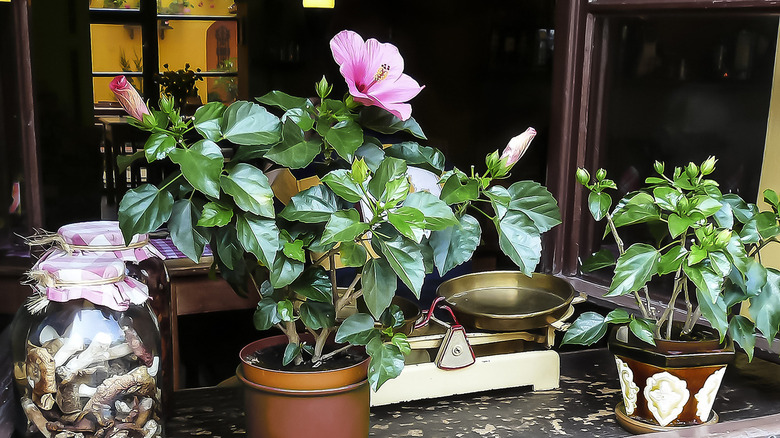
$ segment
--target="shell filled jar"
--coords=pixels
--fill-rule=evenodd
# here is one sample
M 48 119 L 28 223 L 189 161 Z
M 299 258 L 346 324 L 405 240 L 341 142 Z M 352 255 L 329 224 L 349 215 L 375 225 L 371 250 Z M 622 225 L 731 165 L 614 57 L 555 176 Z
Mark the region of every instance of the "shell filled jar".
M 32 429 L 36 429 L 47 437 L 81 435 L 85 437 L 140 436 L 147 438 L 162 436 L 160 376 L 160 332 L 157 320 L 148 304 L 149 291 L 144 283 L 126 274 L 125 263 L 111 254 L 76 254 L 60 251 L 43 257 L 27 274 L 34 293 L 17 313 L 12 326 L 12 343 L 15 381 L 19 390 L 21 405 Z

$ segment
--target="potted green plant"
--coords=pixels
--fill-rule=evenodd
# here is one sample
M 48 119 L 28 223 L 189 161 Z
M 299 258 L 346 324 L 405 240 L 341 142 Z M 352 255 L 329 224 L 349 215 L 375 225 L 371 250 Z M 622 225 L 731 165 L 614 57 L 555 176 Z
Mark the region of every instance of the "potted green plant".
M 192 119 L 182 119 L 169 97 L 162 95 L 159 110 L 147 108 L 131 87 L 126 89 L 119 77 L 111 85 L 136 126 L 151 133 L 142 154 L 148 162 L 170 159 L 180 170 L 159 186 L 146 184 L 127 192 L 119 206 L 119 223 L 126 236 L 167 225 L 174 244 L 191 259 L 198 260 L 208 242 L 214 254 L 214 267 L 241 294 L 253 283 L 262 296 L 253 318 L 257 329 L 279 328 L 284 336 L 247 346 L 241 358 L 256 357 L 256 351 L 273 344 L 278 358 L 273 366 L 244 363 L 238 373 L 247 388 L 247 409 L 256 406 L 247 417 L 250 434 L 273 436 L 301 436 L 308 432 L 329 436 L 366 436 L 368 431 L 369 387 L 375 389 L 401 372 L 410 345 L 400 330 L 405 316 L 392 301 L 401 283 L 419 297 L 426 275 L 436 269 L 441 275 L 471 258 L 481 239 L 481 224 L 471 213 L 483 215 L 495 224 L 502 249 L 526 275 L 531 275 L 540 259 L 542 233 L 561 222 L 556 201 L 540 183 L 519 180 L 507 188 L 493 183 L 506 177 L 536 133 L 532 128 L 511 140 L 501 155 L 497 150 L 486 157 L 484 173 L 444 170 L 445 158 L 441 152 L 413 141 L 426 139 L 407 102 L 422 90 L 416 81 L 402 72 L 403 60 L 394 45 L 364 40 L 354 32 L 344 31 L 332 38 L 331 49 L 349 90 L 343 99 L 331 99 L 333 86 L 323 77 L 315 86 L 317 98 L 307 99 L 274 90 L 253 102 L 209 103 L 198 108 Z M 264 169 L 315 170 L 321 183 L 297 193 L 284 205 L 277 201 Z M 345 367 L 348 376 L 338 381 L 321 369 L 353 349 L 358 345 L 356 362 Z M 302 393 L 315 392 L 319 401 L 306 408 L 291 405 Z M 337 259 L 355 274 L 337 288 L 344 270 L 336 272 Z M 357 312 L 341 320 L 339 310 L 360 299 Z M 406 137 L 412 139 L 383 146 L 385 136 Z M 277 387 L 264 378 L 272 375 L 288 381 Z M 428 183 L 409 176 L 421 173 L 434 178 Z M 317 371 L 312 383 L 304 378 Z M 276 431 L 259 430 L 265 426 L 276 427 Z M 370 359 L 361 357 L 362 346 Z
M 610 245 L 597 252 L 581 266 L 584 272 L 613 267 L 614 273 L 606 296 L 632 295 L 638 309 L 633 314 L 620 307 L 603 316 L 595 312 L 585 312 L 575 320 L 563 338 L 562 344 L 592 344 L 605 336 L 609 324 L 619 325 L 611 333 L 608 345 L 615 355 L 621 382 L 623 402 L 616 411 L 622 424 L 633 431 L 717 421 L 710 409 L 727 364 L 733 354 L 732 340 L 745 350 L 751 361 L 758 334 L 772 340 L 780 324 L 780 271 L 761 265 L 760 251 L 780 234 L 777 193 L 768 189 L 763 194 L 772 211 L 761 211 L 735 194 L 722 194 L 716 181 L 709 178 L 715 169 L 716 158 L 710 157 L 699 165 L 692 163 L 666 174 L 664 163 L 654 162 L 655 175 L 646 179 L 644 188 L 625 195 L 612 210 L 612 199 L 606 190 L 618 188 L 602 168 L 593 177 L 584 169 L 577 169 L 576 178 L 588 191 L 587 206 L 596 221 L 606 221 L 605 241 L 611 235 Z M 648 285 L 660 283 L 672 288 L 669 300 L 663 308 L 655 309 L 649 298 Z M 620 237 L 627 227 L 642 223 L 652 225 L 653 232 L 647 240 L 638 239 L 630 244 Z M 750 303 L 750 317 L 739 313 L 742 303 Z M 701 316 L 707 321 L 711 329 L 698 324 Z M 675 321 L 677 311 L 685 315 Z
M 198 96 L 198 89 L 196 85 L 196 81 L 203 81 L 203 78 L 195 74 L 201 71 L 199 68 L 194 71 L 190 69 L 190 64 L 186 63 L 184 69 L 174 70 L 170 70 L 168 64 L 164 64 L 166 71 L 160 74 L 155 74 L 155 81 L 161 88 L 161 92 L 171 96 L 173 100 L 174 106 L 184 112 L 189 113 L 200 105 L 200 100 Z

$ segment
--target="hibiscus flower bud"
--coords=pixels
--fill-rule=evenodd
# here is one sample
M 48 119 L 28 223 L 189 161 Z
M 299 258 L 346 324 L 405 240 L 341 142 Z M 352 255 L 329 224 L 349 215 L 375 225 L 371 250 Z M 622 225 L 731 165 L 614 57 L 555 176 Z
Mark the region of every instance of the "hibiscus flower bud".
M 535 128 L 528 127 L 526 131 L 510 140 L 503 152 L 501 156 L 501 160 L 506 162 L 507 168 L 511 168 L 524 154 L 527 150 L 536 134 Z
M 150 114 L 150 112 L 146 105 L 137 91 L 127 80 L 123 75 L 115 77 L 110 84 L 110 88 L 125 111 L 131 116 L 140 121 L 142 121 L 145 114 Z

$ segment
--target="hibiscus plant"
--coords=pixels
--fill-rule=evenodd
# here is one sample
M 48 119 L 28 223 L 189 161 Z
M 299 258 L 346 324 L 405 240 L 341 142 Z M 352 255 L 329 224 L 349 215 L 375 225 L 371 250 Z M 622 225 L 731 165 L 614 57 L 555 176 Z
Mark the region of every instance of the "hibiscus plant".
M 762 211 L 735 194 L 722 194 L 716 181 L 707 177 L 715 171 L 716 158 L 710 157 L 699 165 L 692 162 L 683 167 L 675 167 L 671 175 L 666 175 L 664 163 L 654 162 L 655 175 L 646 179 L 646 186 L 623 197 L 611 211 L 612 199 L 606 190 L 618 188 L 602 168 L 593 177 L 584 169 L 577 169 L 576 178 L 588 191 L 588 207 L 593 217 L 606 222 L 605 239 L 609 234 L 614 242 L 613 249 L 603 248 L 582 264 L 582 272 L 614 267 L 614 274 L 606 296 L 633 295 L 638 309 L 637 316 L 619 308 L 603 316 L 594 312 L 584 312 L 569 328 L 562 342 L 589 345 L 603 338 L 609 324 L 627 324 L 636 337 L 655 346 L 655 339 L 684 339 L 690 335 L 702 315 L 718 332 L 722 343 L 727 335 L 740 345 L 752 360 L 757 334 L 773 339 L 780 325 L 780 271 L 761 264 L 760 250 L 780 237 L 780 202 L 774 190 L 765 190 L 762 197 L 772 210 Z M 656 310 L 649 299 L 648 286 L 652 279 L 668 275 L 673 279 L 670 299 L 663 308 Z M 656 225 L 651 242 L 637 241 L 628 246 L 619 234 L 619 229 L 641 223 Z M 684 303 L 685 317 L 678 330 L 674 330 L 674 312 L 679 299 Z M 740 303 L 750 303 L 749 315 L 740 314 Z
M 364 346 L 370 356 L 369 379 L 373 389 L 400 373 L 410 344 L 398 329 L 404 318 L 392 301 L 400 282 L 419 297 L 426 275 L 436 269 L 442 275 L 471 258 L 481 239 L 480 223 L 471 213 L 483 215 L 495 224 L 503 251 L 529 276 L 540 260 L 541 234 L 560 222 L 556 201 L 544 187 L 533 181 L 519 181 L 506 188 L 492 183 L 507 176 L 536 133 L 531 128 L 511 141 L 501 156 L 497 150 L 486 157 L 484 174 L 446 168 L 442 152 L 415 142 L 426 138 L 406 102 L 422 90 L 415 80 L 403 73 L 403 60 L 394 46 L 363 39 L 352 31 L 342 31 L 331 40 L 331 50 L 349 89 L 344 99 L 332 99 L 332 85 L 323 77 L 315 86 L 316 98 L 295 97 L 275 90 L 253 101 L 238 101 L 227 106 L 215 101 L 199 107 L 192 118 L 182 118 L 168 95 L 159 97 L 159 110 L 146 107 L 136 92 L 119 78 L 111 85 L 135 126 L 151 133 L 142 153 L 147 161 L 170 160 L 177 170 L 160 185 L 144 184 L 127 192 L 119 206 L 119 222 L 125 236 L 153 231 L 166 224 L 174 244 L 190 259 L 199 260 L 208 242 L 214 253 L 214 266 L 237 292 L 245 294 L 252 282 L 261 295 L 253 320 L 259 330 L 277 327 L 289 338 L 283 363 L 319 362 L 333 355 L 325 350 L 326 340 L 335 333 L 335 342 Z M 319 168 L 319 184 L 297 192 L 282 203 L 268 177 L 276 169 L 309 170 Z M 344 319 L 339 316 L 344 306 L 361 299 L 361 310 Z M 433 185 L 421 184 L 414 179 L 415 169 L 433 177 Z M 299 338 L 300 324 L 316 338 L 312 346 Z M 413 139 L 388 145 L 381 139 L 388 134 Z M 352 272 L 354 277 L 343 279 L 345 272 Z

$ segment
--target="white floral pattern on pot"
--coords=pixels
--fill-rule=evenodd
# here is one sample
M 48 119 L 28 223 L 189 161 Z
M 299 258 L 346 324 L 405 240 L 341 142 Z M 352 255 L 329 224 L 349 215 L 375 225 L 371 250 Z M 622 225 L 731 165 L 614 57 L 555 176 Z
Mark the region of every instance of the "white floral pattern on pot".
M 634 413 L 637 405 L 637 396 L 639 389 L 633 379 L 633 373 L 629 366 L 619 358 L 615 356 L 624 403 L 626 414 L 631 415 Z
M 708 377 L 703 386 L 695 396 L 697 403 L 697 409 L 696 414 L 703 423 L 709 419 L 711 409 L 713 404 L 718 390 L 721 384 L 722 379 L 725 373 L 726 367 L 724 366 L 716 371 Z
M 686 382 L 667 372 L 661 372 L 647 378 L 644 394 L 648 408 L 658 423 L 662 426 L 666 426 L 678 416 L 682 411 L 690 396 Z

